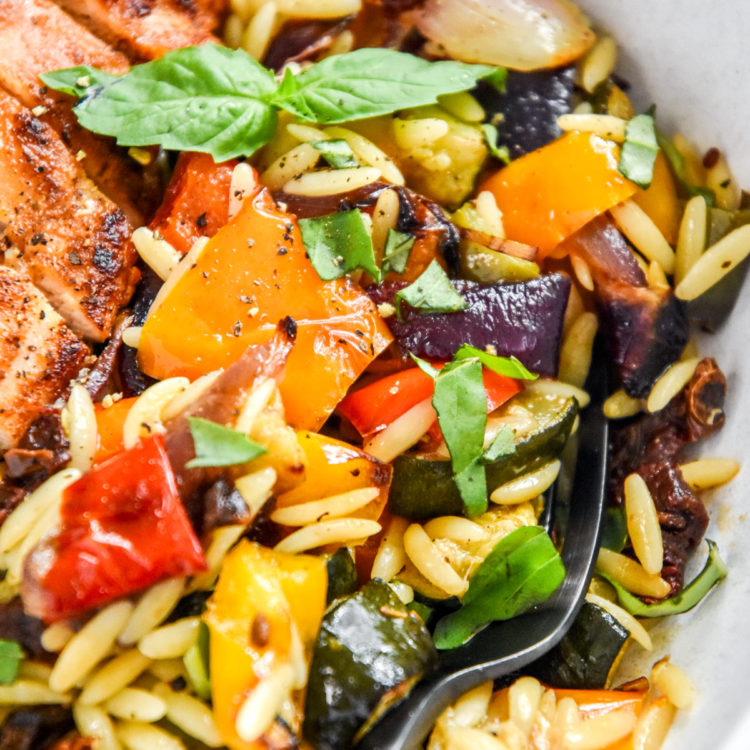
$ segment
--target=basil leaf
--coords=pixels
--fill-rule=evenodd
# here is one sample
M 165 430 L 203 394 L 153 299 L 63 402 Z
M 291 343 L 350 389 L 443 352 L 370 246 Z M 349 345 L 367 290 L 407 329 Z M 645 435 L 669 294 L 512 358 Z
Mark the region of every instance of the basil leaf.
M 127 146 L 143 146 L 159 144 L 168 149 L 200 151 L 211 154 L 216 162 L 251 154 L 270 140 L 276 131 L 277 111 L 264 100 L 277 90 L 273 75 L 243 51 L 207 44 L 200 47 L 191 47 L 170 51 L 159 59 L 133 67 L 128 73 L 111 82 L 80 102 L 74 109 L 81 126 L 98 133 L 116 137 L 119 144 Z
M 321 278 L 326 281 L 339 278 L 356 269 L 360 268 L 366 271 L 378 282 L 382 275 L 375 263 L 372 241 L 361 214 L 357 209 L 323 216 L 298 220 L 303 243 L 310 260 Z
M 410 285 L 400 290 L 395 296 L 396 307 L 400 317 L 400 306 L 401 300 L 424 313 L 440 313 L 460 311 L 467 308 L 468 304 L 463 298 L 453 287 L 447 275 L 438 262 L 434 258 L 425 271 Z
M 410 54 L 382 48 L 362 48 L 346 54 L 327 57 L 296 76 L 295 87 L 280 88 L 270 100 L 273 104 L 290 112 L 305 120 L 313 120 L 322 123 L 335 123 L 389 114 L 397 110 L 435 103 L 439 96 L 471 89 L 478 79 L 494 73 L 496 69 L 491 66 L 466 64 L 452 61 L 429 62 Z
M 714 191 L 709 188 L 692 184 L 686 179 L 685 170 L 685 160 L 683 156 L 674 145 L 672 140 L 657 131 L 657 141 L 671 167 L 674 174 L 686 192 L 692 196 L 701 195 L 704 199 L 708 207 L 714 207 L 716 203 L 716 199 Z
M 454 477 L 468 515 L 475 516 L 487 509 L 487 495 L 485 470 L 478 460 L 482 455 L 487 416 L 487 403 L 483 380 L 481 363 L 475 358 L 450 363 L 442 369 L 435 380 L 435 387 L 432 403 L 438 416 L 438 421 L 450 454 Z
M 398 273 L 404 273 L 410 253 L 415 241 L 414 235 L 400 232 L 396 230 L 389 228 L 386 239 L 384 251 L 384 257 L 382 265 L 383 273 L 390 271 Z
M 39 77 L 48 88 L 81 98 L 91 93 L 94 89 L 102 87 L 118 79 L 119 76 L 111 74 L 88 65 L 83 65 L 41 74 Z
M 187 417 L 188 423 L 194 443 L 196 457 L 185 464 L 186 468 L 210 467 L 228 466 L 247 462 L 267 452 L 266 448 L 254 442 L 240 432 L 206 419 L 195 417 Z
M 538 378 L 538 375 L 531 373 L 517 358 L 513 356 L 509 358 L 491 354 L 467 344 L 463 344 L 454 355 L 454 359 L 477 358 L 481 361 L 483 365 L 497 374 L 516 379 L 525 380 L 534 380 Z
M 439 375 L 440 371 L 439 369 L 434 367 L 432 364 L 410 352 L 408 353 L 411 358 L 423 372 L 429 376 L 434 379 Z
M 653 116 L 646 114 L 634 116 L 627 124 L 625 131 L 625 140 L 621 149 L 618 170 L 622 175 L 643 188 L 648 188 L 653 178 L 654 164 L 659 150 Z
M 498 132 L 496 127 L 489 123 L 484 123 L 481 127 L 488 147 L 492 156 L 507 165 L 510 163 L 510 154 L 507 146 L 497 147 Z
M 495 461 L 501 457 L 515 453 L 516 447 L 512 428 L 506 424 L 497 434 L 490 445 L 484 452 L 481 459 L 485 463 L 490 463 Z
M 0 639 L 0 684 L 5 685 L 12 684 L 16 679 L 20 665 L 25 655 L 25 653 L 19 644 L 14 641 L 4 639 Z
M 508 74 L 508 69 L 503 67 L 498 67 L 491 73 L 482 79 L 490 85 L 500 93 L 503 94 L 506 92 L 506 86 Z
M 342 139 L 327 140 L 311 142 L 310 145 L 320 152 L 323 157 L 330 166 L 336 169 L 358 166 L 358 163 L 353 152 L 347 142 Z
M 543 528 L 535 526 L 523 526 L 512 532 L 499 541 L 492 551 L 477 569 L 471 580 L 460 609 L 443 617 L 437 624 L 434 635 L 436 648 L 443 650 L 460 646 L 478 630 L 493 621 L 509 619 L 548 599 L 564 580 L 565 570 L 559 554 Z
M 646 604 L 629 592 L 621 585 L 607 575 L 597 570 L 597 574 L 609 582 L 615 589 L 620 605 L 630 613 L 636 616 L 650 618 L 683 613 L 693 608 L 709 593 L 713 586 L 727 576 L 728 570 L 718 551 L 718 546 L 712 540 L 706 539 L 709 550 L 706 563 L 700 574 L 687 586 L 674 596 L 662 601 L 651 604 Z

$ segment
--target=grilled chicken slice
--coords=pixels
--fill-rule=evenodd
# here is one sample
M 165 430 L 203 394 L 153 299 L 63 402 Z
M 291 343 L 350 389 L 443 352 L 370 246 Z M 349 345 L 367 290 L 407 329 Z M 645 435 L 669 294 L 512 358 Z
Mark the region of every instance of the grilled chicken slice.
M 150 60 L 159 57 L 171 49 L 202 44 L 208 41 L 218 41 L 211 33 L 219 23 L 215 0 L 128 0 L 57 0 L 59 5 L 96 34 L 136 61 Z
M 114 140 L 98 136 L 80 127 L 72 110 L 73 98 L 44 88 L 38 76 L 44 72 L 86 64 L 117 74 L 126 72 L 129 67 L 128 59 L 81 26 L 50 0 L 0 0 L 0 85 L 30 109 L 41 108 L 39 118 L 53 127 L 73 152 L 82 156 L 81 163 L 87 174 L 105 194 L 120 206 L 134 225 L 140 225 L 158 203 L 159 182 L 152 170 L 145 170 L 128 156 L 126 150 L 116 146 Z
M 107 337 L 118 311 L 129 299 L 138 275 L 134 266 L 136 254 L 130 240 L 131 228 L 122 211 L 99 191 L 83 172 L 79 164 L 53 129 L 36 118 L 13 97 L 0 93 L 0 222 L 4 232 L 6 264 L 27 270 L 36 285 L 79 336 L 101 342 Z
M 0 266 L 0 451 L 12 447 L 43 408 L 65 392 L 71 379 L 75 377 L 88 353 L 86 345 L 74 335 L 34 285 L 28 275 L 5 266 Z

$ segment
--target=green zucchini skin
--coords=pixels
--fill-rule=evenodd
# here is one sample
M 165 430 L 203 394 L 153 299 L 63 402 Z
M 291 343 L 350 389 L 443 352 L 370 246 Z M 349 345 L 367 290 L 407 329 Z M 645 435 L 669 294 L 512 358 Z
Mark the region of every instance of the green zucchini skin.
M 695 299 L 687 303 L 687 313 L 691 321 L 708 331 L 715 331 L 727 319 L 739 296 L 750 263 L 750 259 L 745 259 L 729 272 L 718 282 Z M 727 234 L 741 226 L 750 223 L 750 210 L 746 209 L 731 211 L 710 207 L 708 211 L 707 247 L 712 245 Z
M 444 515 L 464 515 L 463 503 L 454 481 L 450 461 L 421 458 L 416 454 L 403 454 L 393 461 L 394 472 L 389 497 L 389 506 L 392 513 L 414 520 L 425 520 Z M 497 487 L 558 457 L 562 451 L 569 436 L 578 410 L 577 402 L 573 398 L 554 404 L 544 397 L 524 397 L 518 401 L 533 412 L 542 424 L 539 429 L 518 439 L 515 452 L 486 466 L 487 489 L 490 493 Z
M 375 578 L 356 593 L 339 599 L 326 612 L 314 650 L 307 691 L 303 732 L 306 739 L 318 750 L 341 750 L 352 746 L 355 735 L 376 708 L 385 694 L 408 681 L 416 679 L 435 662 L 436 654 L 431 636 L 420 618 L 409 611 L 385 582 Z
M 607 612 L 591 602 L 585 602 L 571 628 L 559 644 L 540 660 L 534 663 L 530 671 L 540 680 L 553 687 L 575 689 L 600 689 L 605 687 L 609 676 L 629 636 L 629 631 Z
M 326 602 L 327 606 L 336 599 L 351 593 L 357 588 L 359 581 L 353 555 L 347 547 L 341 547 L 327 558 L 326 564 L 328 576 L 328 585 Z

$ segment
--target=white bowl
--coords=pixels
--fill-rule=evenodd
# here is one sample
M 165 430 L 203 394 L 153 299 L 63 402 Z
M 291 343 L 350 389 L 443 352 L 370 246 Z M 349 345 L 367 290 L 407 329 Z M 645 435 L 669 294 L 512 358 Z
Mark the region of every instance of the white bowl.
M 699 0 L 579 0 L 596 25 L 608 29 L 621 45 L 618 71 L 632 83 L 632 94 L 642 111 L 655 102 L 658 123 L 667 133 L 682 132 L 702 150 L 716 145 L 724 151 L 741 185 L 750 190 L 750 103 L 748 77 L 747 33 L 750 28 L 750 4 L 745 0 L 704 1 Z M 656 623 L 650 630 L 656 645 L 653 653 L 637 655 L 632 647 L 631 672 L 647 673 L 650 664 L 665 653 L 689 675 L 698 693 L 693 710 L 680 712 L 663 750 L 746 750 L 750 745 L 750 702 L 747 691 L 750 660 L 750 556 L 747 543 L 750 494 L 745 487 L 750 471 L 746 466 L 730 485 L 704 496 L 712 520 L 707 535 L 718 542 L 730 576 L 694 611 Z M 716 435 L 698 446 L 700 454 L 742 459 L 750 454 L 750 342 L 750 284 L 746 288 L 727 324 L 714 335 L 701 337 L 700 352 L 716 357 L 728 380 L 727 423 Z M 689 575 L 702 566 L 706 551 L 699 550 Z

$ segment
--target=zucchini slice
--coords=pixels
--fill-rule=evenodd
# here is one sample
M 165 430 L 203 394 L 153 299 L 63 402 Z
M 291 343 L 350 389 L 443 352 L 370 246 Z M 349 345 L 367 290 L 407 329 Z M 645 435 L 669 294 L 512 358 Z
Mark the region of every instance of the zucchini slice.
M 356 593 L 337 600 L 326 612 L 314 650 L 307 692 L 303 735 L 318 750 L 340 750 L 351 746 L 360 727 L 365 724 L 384 696 L 400 686 L 407 687 L 435 662 L 436 654 L 432 639 L 421 619 L 405 607 L 388 584 L 375 578 Z
M 521 406 L 533 416 L 534 426 L 516 436 L 514 453 L 500 458 L 486 466 L 487 487 L 488 492 L 520 475 L 535 469 L 559 457 L 569 437 L 578 409 L 575 399 L 532 393 L 521 393 L 508 403 L 513 406 Z M 389 499 L 391 513 L 415 520 L 424 520 L 443 515 L 463 515 L 463 504 L 453 478 L 450 460 L 409 452 L 396 458 L 393 464 L 394 470 Z
M 326 562 L 328 577 L 328 585 L 326 601 L 326 606 L 336 599 L 351 593 L 358 587 L 358 577 L 354 559 L 350 549 L 346 547 L 342 547 L 327 557 Z
M 533 665 L 530 671 L 543 682 L 557 688 L 584 689 L 601 689 L 607 686 L 608 678 L 618 664 L 630 632 L 603 609 L 589 602 L 585 602 L 570 630 L 556 647 Z

